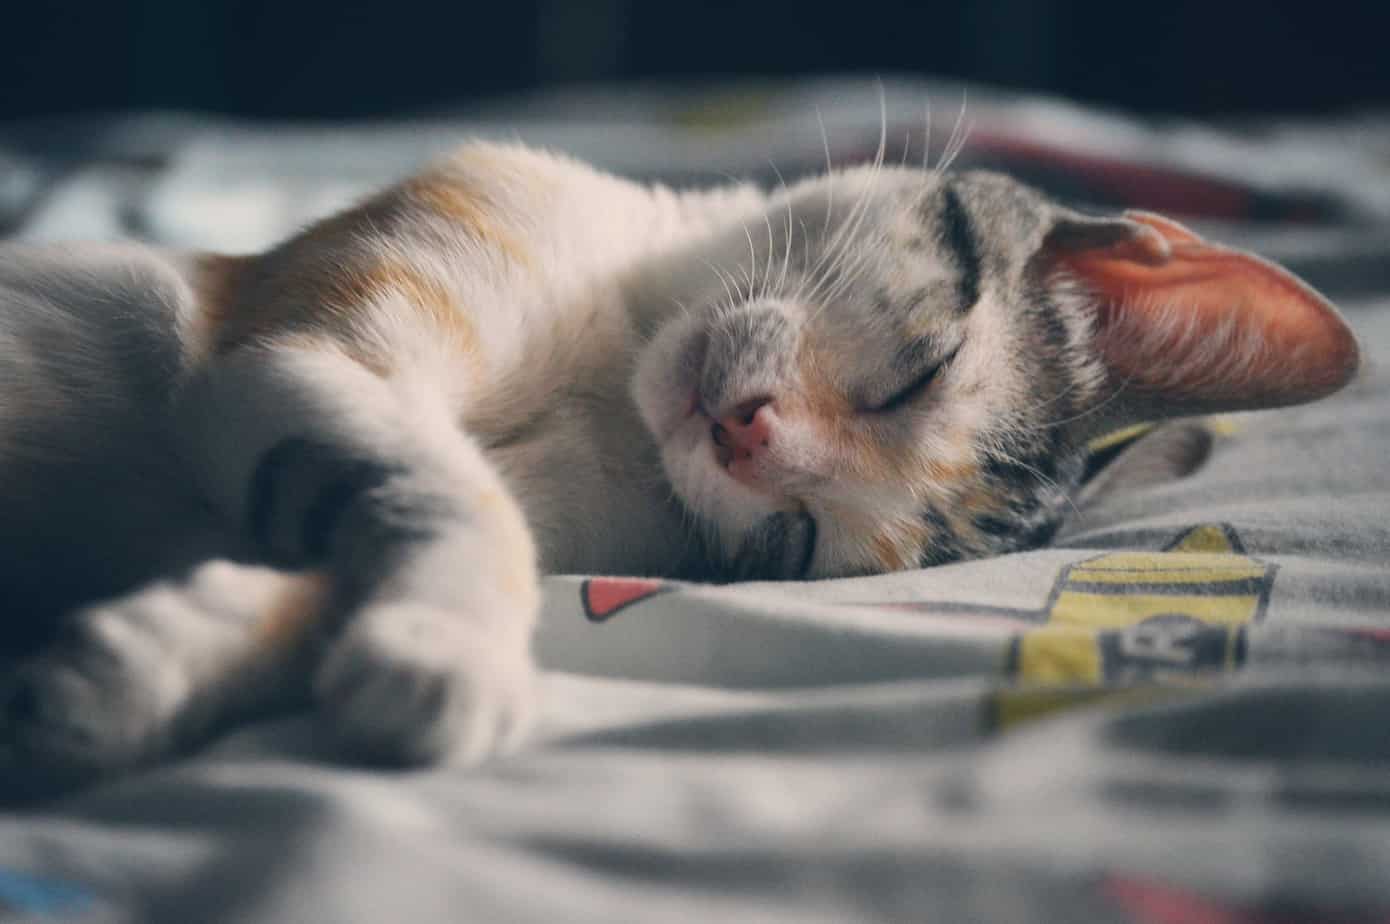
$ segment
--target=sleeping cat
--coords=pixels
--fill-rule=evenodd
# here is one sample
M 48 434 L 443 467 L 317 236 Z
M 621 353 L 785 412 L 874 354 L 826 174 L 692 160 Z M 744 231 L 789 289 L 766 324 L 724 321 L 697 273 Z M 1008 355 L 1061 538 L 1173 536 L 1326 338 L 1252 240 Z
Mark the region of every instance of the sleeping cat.
M 999 175 L 891 168 L 880 161 L 765 192 L 745 184 L 694 193 L 637 185 L 551 153 L 475 142 L 402 183 L 254 258 L 172 253 L 131 246 L 0 250 L 0 589 L 7 637 L 27 652 L 5 681 L 0 760 L 8 779 L 79 782 L 155 760 L 247 716 L 312 701 L 345 749 L 386 763 L 476 759 L 517 742 L 533 699 L 530 643 L 541 572 L 623 572 L 701 579 L 810 579 L 912 568 L 1037 546 L 1054 532 L 1080 479 L 1088 437 L 1132 421 L 1308 401 L 1337 391 L 1358 366 L 1355 339 L 1330 303 L 1279 267 L 1211 243 L 1155 214 L 1085 217 Z

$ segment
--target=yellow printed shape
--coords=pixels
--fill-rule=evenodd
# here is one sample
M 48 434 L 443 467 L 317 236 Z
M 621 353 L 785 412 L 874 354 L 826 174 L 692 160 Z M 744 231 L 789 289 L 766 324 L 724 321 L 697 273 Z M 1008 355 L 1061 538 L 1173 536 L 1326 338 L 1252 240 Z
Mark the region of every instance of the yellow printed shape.
M 1052 610 L 1049 625 L 1064 625 L 1096 629 L 1122 629 L 1152 617 L 1168 614 L 1180 614 L 1211 625 L 1238 625 L 1250 622 L 1259 608 L 1260 598 L 1259 594 L 1225 595 L 1190 595 L 1129 593 L 1099 594 L 1064 592 L 1058 598 Z
M 1238 628 L 1259 618 L 1275 568 L 1241 553 L 1237 540 L 1221 525 L 1205 524 L 1185 532 L 1166 552 L 1126 551 L 1105 554 L 1073 566 L 1061 574 L 1045 616 L 1046 624 L 1021 636 L 1016 653 L 1016 677 L 1022 681 L 1049 685 L 1099 684 L 1188 669 L 1227 668 L 1233 664 Z
M 1128 426 L 1093 439 L 1087 443 L 1087 450 L 1092 453 L 1098 453 L 1122 444 L 1134 441 L 1154 429 L 1155 425 L 1151 423 L 1141 423 Z
M 1087 629 L 1064 627 L 1046 627 L 1026 633 L 1019 639 L 1018 658 L 1018 676 L 1030 682 L 1045 684 L 1064 684 L 1075 683 L 1098 684 L 1101 679 L 1101 660 L 1094 633 Z
M 1171 551 L 1167 552 L 1133 552 L 1115 553 L 1073 567 L 1068 577 L 1069 583 L 1156 584 L 1164 585 L 1187 584 L 1211 584 L 1230 581 L 1259 579 L 1264 575 L 1266 568 L 1262 563 L 1230 553 L 1220 554 L 1208 552 Z
M 1097 453 L 1128 443 L 1133 442 L 1146 435 L 1158 426 L 1153 423 L 1138 423 L 1112 431 L 1090 440 L 1087 444 L 1088 452 Z M 1238 431 L 1239 427 L 1231 418 L 1222 416 L 1205 417 L 1200 423 L 1215 436 L 1229 436 Z
M 1209 524 L 1192 528 L 1174 544 L 1169 552 L 1182 553 L 1210 553 L 1237 554 L 1240 550 L 1234 547 L 1229 536 L 1221 526 Z

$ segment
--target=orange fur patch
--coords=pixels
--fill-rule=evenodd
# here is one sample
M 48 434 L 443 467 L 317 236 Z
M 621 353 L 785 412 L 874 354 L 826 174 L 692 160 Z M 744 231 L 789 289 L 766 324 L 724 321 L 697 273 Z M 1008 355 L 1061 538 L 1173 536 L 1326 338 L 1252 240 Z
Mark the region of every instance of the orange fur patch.
M 486 199 L 465 179 L 456 172 L 437 169 L 405 182 L 400 191 L 413 202 L 433 213 L 446 218 L 454 225 L 495 249 L 507 258 L 522 266 L 530 266 L 530 255 L 520 244 L 492 215 Z
M 977 483 L 956 498 L 944 511 L 953 532 L 957 538 L 979 549 L 986 548 L 986 540 L 976 525 L 976 518 L 991 516 L 997 516 L 1005 512 L 1007 505 L 999 495 Z
M 879 566 L 888 571 L 904 570 L 916 567 L 930 536 L 931 529 L 925 522 L 913 520 L 897 523 L 876 535 L 871 544 L 875 560 Z
M 478 347 L 477 335 L 473 320 L 462 308 L 444 283 L 404 261 L 382 258 L 362 270 L 343 272 L 339 277 L 326 279 L 325 305 L 343 320 L 351 320 L 351 316 L 369 307 L 378 299 L 397 294 L 423 315 L 425 319 L 445 341 L 454 353 L 466 356 L 474 354 Z
M 303 641 L 327 602 L 330 583 L 325 575 L 316 573 L 297 576 L 290 580 L 257 626 L 255 647 L 260 650 L 282 651 L 296 646 Z
M 244 276 L 254 258 L 214 254 L 201 254 L 194 259 L 191 283 L 199 309 L 195 316 L 195 328 L 190 332 L 192 341 L 187 347 L 197 357 L 203 357 L 213 350 L 227 318 L 231 312 L 231 306 Z
M 384 375 L 390 371 L 391 358 L 358 335 L 358 326 L 381 300 L 396 294 L 416 310 L 454 354 L 472 358 L 480 350 L 473 318 L 459 305 L 445 283 L 402 260 L 381 257 L 364 266 L 329 266 L 309 264 L 300 274 L 281 280 L 249 260 L 226 266 L 213 257 L 204 261 L 204 281 L 200 287 L 206 335 L 216 352 L 226 352 L 253 341 L 307 336 L 328 338 L 369 369 Z
M 928 461 L 926 465 L 927 475 L 938 488 L 950 488 L 956 486 L 973 478 L 979 473 L 979 467 L 974 463 L 947 463 L 936 461 Z
M 826 365 L 817 349 L 803 339 L 796 358 L 802 388 L 787 401 L 793 411 L 803 414 L 811 421 L 825 442 L 835 447 L 841 458 L 851 461 L 849 467 L 859 476 L 871 481 L 889 481 L 901 474 L 900 469 L 885 452 L 881 442 L 854 424 L 854 417 L 856 412 L 846 396 L 837 389 L 825 371 Z
M 458 171 L 440 167 L 370 199 L 355 208 L 330 217 L 260 257 L 204 256 L 195 263 L 194 283 L 202 309 L 198 333 L 200 352 L 226 352 L 253 341 L 306 333 L 327 335 L 356 359 L 381 374 L 389 371 L 389 360 L 357 333 L 378 300 L 396 294 L 417 309 L 452 351 L 469 357 L 479 352 L 476 324 L 448 283 L 395 251 L 386 252 L 375 243 L 404 236 L 405 242 L 424 214 L 441 217 L 495 259 L 528 266 L 529 255 L 498 219 L 488 201 Z
M 994 492 L 976 484 L 969 490 L 957 497 L 953 505 L 953 512 L 963 512 L 967 517 L 971 517 L 996 513 L 1003 508 L 1002 499 Z
M 911 566 L 908 559 L 904 556 L 900 547 L 887 533 L 881 533 L 872 540 L 873 555 L 878 566 L 887 571 L 905 570 Z

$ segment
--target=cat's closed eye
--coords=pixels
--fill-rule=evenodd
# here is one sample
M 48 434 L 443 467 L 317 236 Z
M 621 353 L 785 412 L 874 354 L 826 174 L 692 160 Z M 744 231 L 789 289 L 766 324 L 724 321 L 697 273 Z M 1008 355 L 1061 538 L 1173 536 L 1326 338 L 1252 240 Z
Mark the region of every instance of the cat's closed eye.
M 943 358 L 928 365 L 905 385 L 877 404 L 864 409 L 870 413 L 889 413 L 910 403 L 925 394 L 954 359 L 961 347 L 958 346 Z

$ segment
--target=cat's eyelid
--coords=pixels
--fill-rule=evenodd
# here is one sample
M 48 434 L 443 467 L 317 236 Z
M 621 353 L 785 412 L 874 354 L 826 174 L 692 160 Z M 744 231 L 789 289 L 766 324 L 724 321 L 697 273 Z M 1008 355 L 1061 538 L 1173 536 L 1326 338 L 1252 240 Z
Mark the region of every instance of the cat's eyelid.
M 938 379 L 942 371 L 948 367 L 960 350 L 961 345 L 959 344 L 941 359 L 926 368 L 906 385 L 875 406 L 864 409 L 871 413 L 888 413 L 906 405 L 923 393 Z

